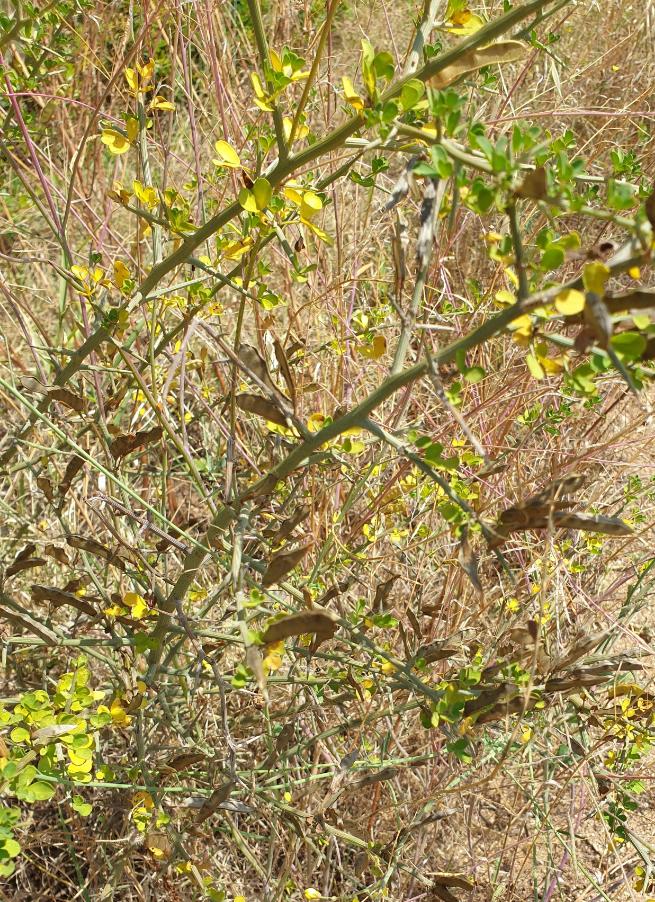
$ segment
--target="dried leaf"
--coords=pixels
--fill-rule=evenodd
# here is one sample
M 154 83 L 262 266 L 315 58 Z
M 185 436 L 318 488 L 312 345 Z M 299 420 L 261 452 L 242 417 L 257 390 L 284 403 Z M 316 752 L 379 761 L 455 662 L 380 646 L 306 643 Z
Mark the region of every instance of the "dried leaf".
M 302 560 L 313 546 L 313 540 L 289 551 L 284 551 L 274 556 L 269 563 L 267 568 L 262 578 L 262 586 L 267 587 L 279 582 L 288 573 Z
M 289 427 L 289 422 L 285 413 L 274 403 L 260 396 L 249 393 L 242 393 L 236 396 L 236 404 L 242 410 L 253 413 L 269 421 L 285 427 Z
M 574 505 L 575 501 L 558 501 L 548 504 L 534 504 L 528 507 L 513 507 L 502 512 L 495 528 L 496 535 L 489 547 L 498 547 L 510 533 L 517 531 L 556 528 L 565 528 L 616 536 L 625 536 L 633 533 L 632 528 L 622 519 L 581 513 L 577 514 L 565 509 Z
M 452 64 L 444 68 L 429 80 L 429 85 L 440 90 L 463 76 L 486 66 L 513 62 L 523 58 L 530 48 L 528 44 L 513 40 L 508 40 L 469 50 L 463 54 Z
M 577 514 L 566 512 L 557 512 L 554 516 L 556 527 L 574 529 L 590 532 L 595 532 L 612 536 L 625 536 L 633 534 L 633 529 L 624 521 L 619 518 L 587 514 Z
M 538 200 L 544 199 L 548 196 L 547 189 L 547 175 L 544 166 L 537 166 L 534 170 L 527 172 L 521 184 L 515 191 L 516 195 L 520 197 Z
M 464 889 L 472 889 L 476 883 L 473 879 L 460 873 L 438 872 L 430 875 L 433 880 L 435 885 L 453 887 Z
M 33 554 L 36 550 L 36 545 L 33 543 L 29 543 L 18 553 L 13 562 L 15 564 L 25 560 L 31 558 Z
M 220 805 L 228 800 L 236 785 L 236 781 L 230 780 L 224 783 L 214 791 L 203 803 L 196 818 L 196 824 L 199 825 L 205 821 L 218 809 Z
M 406 614 L 409 620 L 413 630 L 416 636 L 419 641 L 422 637 L 422 631 L 420 623 L 416 615 L 410 607 L 406 607 Z
M 587 477 L 582 474 L 570 474 L 553 480 L 542 490 L 528 499 L 521 507 L 525 507 L 547 503 L 554 498 L 569 494 L 578 490 L 583 487 Z
M 330 638 L 335 634 L 338 624 L 338 615 L 330 611 L 313 608 L 313 609 L 285 616 L 271 623 L 264 632 L 262 639 L 265 644 L 272 644 L 286 639 L 290 637 L 311 633 L 315 634 L 317 644 Z
M 160 440 L 163 434 L 162 426 L 157 426 L 149 430 L 144 430 L 134 433 L 128 433 L 117 436 L 109 445 L 109 450 L 112 456 L 116 459 L 121 458 L 138 449 L 147 447 L 149 445 Z
M 566 652 L 552 663 L 551 668 L 551 672 L 556 672 L 569 666 L 582 657 L 586 656 L 596 647 L 606 640 L 612 635 L 611 631 L 604 631 L 588 634 L 582 634 L 578 641 L 573 644 Z
M 277 736 L 275 742 L 274 748 L 264 762 L 260 765 L 260 769 L 267 770 L 271 768 L 279 758 L 280 754 L 288 748 L 294 743 L 295 737 L 296 725 L 294 721 L 288 721 Z
M 287 386 L 292 404 L 295 410 L 296 404 L 296 392 L 294 379 L 283 346 L 279 340 L 275 337 L 274 342 L 274 349 L 277 362 L 281 373 Z

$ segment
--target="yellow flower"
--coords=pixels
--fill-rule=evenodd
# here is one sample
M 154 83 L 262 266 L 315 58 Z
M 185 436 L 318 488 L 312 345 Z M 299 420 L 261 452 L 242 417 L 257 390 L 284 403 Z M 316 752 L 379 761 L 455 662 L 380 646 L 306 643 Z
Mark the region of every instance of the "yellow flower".
M 342 83 L 345 100 L 358 112 L 364 109 L 364 102 L 362 98 L 355 89 L 351 80 L 347 76 L 342 76 Z
M 107 127 L 102 129 L 101 136 L 102 143 L 106 145 L 111 153 L 115 155 L 120 155 L 127 152 L 134 143 L 138 134 L 139 129 L 138 122 L 134 117 L 129 117 L 126 123 L 125 132 L 114 127 Z
M 155 188 L 151 186 L 144 186 L 139 180 L 133 180 L 133 186 L 134 194 L 145 207 L 150 208 L 157 206 L 158 202 L 158 196 Z
M 161 95 L 156 95 L 153 99 L 150 104 L 150 110 L 174 111 L 175 107 L 173 103 L 167 100 Z

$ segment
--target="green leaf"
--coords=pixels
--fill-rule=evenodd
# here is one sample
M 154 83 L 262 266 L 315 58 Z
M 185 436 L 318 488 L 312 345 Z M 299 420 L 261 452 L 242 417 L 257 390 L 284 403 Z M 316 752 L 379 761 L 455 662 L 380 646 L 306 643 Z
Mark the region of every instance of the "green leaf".
M 424 95 L 425 88 L 423 82 L 417 79 L 411 79 L 403 85 L 400 95 L 400 103 L 403 110 L 406 111 L 414 107 Z
M 52 798 L 56 791 L 56 785 L 42 781 L 37 781 L 32 783 L 27 791 L 28 795 L 28 801 L 44 801 Z
M 469 741 L 464 738 L 461 738 L 446 745 L 447 751 L 456 756 L 463 764 L 470 764 L 473 759 L 470 749 Z
M 452 175 L 453 169 L 453 164 L 443 147 L 439 145 L 433 145 L 430 150 L 432 161 L 435 169 L 440 178 L 446 179 Z
M 246 188 L 242 188 L 239 193 L 238 197 L 239 203 L 247 212 L 256 213 L 258 212 L 257 202 L 252 192 Z
M 612 336 L 610 342 L 615 351 L 621 355 L 621 357 L 628 359 L 638 359 L 643 353 L 646 348 L 647 343 L 645 338 L 639 333 L 630 331 L 626 331 Z
M 374 69 L 374 64 L 375 52 L 370 42 L 364 39 L 361 43 L 362 49 L 362 77 L 368 94 L 371 99 L 374 99 L 376 95 L 376 77 Z
M 4 841 L 3 846 L 4 851 L 6 852 L 9 858 L 14 858 L 20 854 L 21 848 L 19 842 L 12 838 L 9 838 Z
M 26 729 L 22 727 L 16 727 L 11 730 L 10 735 L 11 740 L 16 743 L 27 742 L 30 740 L 30 732 Z
M 616 210 L 625 210 L 630 208 L 634 205 L 636 198 L 636 188 L 629 184 L 616 182 L 614 179 L 609 179 L 607 186 L 607 203 L 610 208 Z
M 256 205 L 258 210 L 261 211 L 267 208 L 270 204 L 272 193 L 272 189 L 270 184 L 267 179 L 259 176 L 254 183 L 252 189 L 252 193 L 255 199 Z
M 563 264 L 565 257 L 564 251 L 560 247 L 549 246 L 547 250 L 544 253 L 541 260 L 541 267 L 544 271 L 548 271 L 558 269 Z
M 26 765 L 20 772 L 16 781 L 19 788 L 24 788 L 29 786 L 36 776 L 37 770 L 35 766 L 31 765 Z
M 474 366 L 466 369 L 464 376 L 465 380 L 472 384 L 478 383 L 486 377 L 486 372 L 483 368 L 478 366 Z
M 392 55 L 387 51 L 381 51 L 374 56 L 373 65 L 375 73 L 378 77 L 388 80 L 392 80 L 394 73 L 394 63 Z
M 78 795 L 74 795 L 71 801 L 72 808 L 83 817 L 87 817 L 92 811 L 92 805 L 86 802 L 82 796 Z

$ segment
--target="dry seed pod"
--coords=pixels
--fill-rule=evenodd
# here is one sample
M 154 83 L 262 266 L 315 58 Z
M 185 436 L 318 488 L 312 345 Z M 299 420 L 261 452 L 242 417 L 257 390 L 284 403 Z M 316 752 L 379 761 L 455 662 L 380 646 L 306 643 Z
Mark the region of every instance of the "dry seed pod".
M 210 797 L 205 799 L 196 818 L 196 824 L 200 825 L 205 821 L 224 803 L 228 800 L 236 785 L 236 781 L 229 780 L 213 791 Z
M 296 400 L 296 390 L 292 372 L 286 355 L 283 347 L 279 340 L 275 337 L 274 342 L 274 349 L 277 362 L 281 373 L 287 386 L 292 404 L 295 410 Z
M 292 550 L 279 553 L 272 558 L 262 578 L 262 586 L 267 587 L 279 582 L 288 573 L 305 557 L 313 545 L 313 541 L 310 541 Z
M 81 598 L 71 592 L 52 587 L 35 584 L 31 588 L 31 592 L 33 600 L 42 602 L 46 601 L 58 607 L 65 605 L 70 606 L 91 617 L 96 617 L 99 611 L 90 603 L 90 599 Z M 93 599 L 96 603 L 100 604 L 100 598 Z
M 111 454 L 115 459 L 119 459 L 138 449 L 143 448 L 161 439 L 163 432 L 161 425 L 148 430 L 142 430 L 138 432 L 119 435 L 113 440 L 109 446 L 109 450 Z
M 338 624 L 338 616 L 330 611 L 313 609 L 285 616 L 271 623 L 263 633 L 262 640 L 265 644 L 273 644 L 288 638 L 311 633 L 315 634 L 317 643 L 331 638 L 335 634 Z
M 517 61 L 524 57 L 530 48 L 528 44 L 514 40 L 498 41 L 485 47 L 474 48 L 464 53 L 452 64 L 445 67 L 429 79 L 429 84 L 435 88 L 442 89 L 467 74 L 489 65 L 508 63 Z
M 242 410 L 253 413 L 269 421 L 285 427 L 289 427 L 289 420 L 285 412 L 276 404 L 258 395 L 247 393 L 242 393 L 236 396 L 236 404 Z

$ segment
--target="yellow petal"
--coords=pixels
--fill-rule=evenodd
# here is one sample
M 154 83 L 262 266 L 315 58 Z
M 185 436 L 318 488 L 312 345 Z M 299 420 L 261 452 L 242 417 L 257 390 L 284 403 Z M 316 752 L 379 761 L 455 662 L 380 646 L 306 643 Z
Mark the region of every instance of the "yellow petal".
M 274 49 L 270 48 L 269 51 L 269 55 L 271 66 L 275 72 L 282 72 L 283 68 L 281 59 L 278 53 Z
M 301 217 L 301 220 L 305 226 L 311 230 L 318 238 L 329 246 L 332 246 L 333 242 L 333 237 L 312 222 Z
M 594 293 L 600 296 L 604 295 L 605 286 L 611 274 L 610 270 L 604 263 L 596 262 L 585 264 L 583 271 L 583 283 L 586 290 Z
M 129 279 L 130 275 L 129 271 L 123 262 L 119 260 L 114 262 L 114 282 L 121 291 L 126 280 Z
M 531 334 L 532 328 L 532 321 L 529 314 L 524 314 L 511 321 L 509 325 L 510 330 L 527 334 Z
M 103 130 L 101 134 L 101 142 L 106 145 L 111 153 L 117 155 L 123 154 L 129 150 L 131 146 L 129 139 L 115 129 L 108 128 Z
M 325 421 L 325 416 L 321 413 L 317 412 L 312 414 L 311 414 L 307 421 L 307 427 L 308 431 L 314 433 L 319 431 L 323 428 Z
M 345 100 L 358 111 L 364 110 L 364 103 L 362 97 L 357 93 L 351 80 L 347 76 L 342 76 L 342 83 Z
M 137 69 L 143 81 L 147 83 L 152 77 L 154 73 L 155 63 L 153 59 L 149 59 L 146 63 L 142 65 L 137 63 Z
M 376 334 L 371 345 L 362 345 L 357 348 L 358 352 L 363 356 L 370 359 L 376 360 L 383 356 L 387 349 L 387 342 L 385 336 Z
M 139 124 L 137 119 L 133 117 L 129 117 L 126 122 L 126 127 L 127 137 L 131 144 L 135 142 L 139 132 Z
M 554 303 L 556 309 L 560 314 L 567 315 L 574 315 L 580 313 L 584 309 L 585 303 L 585 298 L 583 293 L 574 289 L 570 289 L 562 292 L 557 296 Z
M 299 124 L 296 129 L 294 140 L 301 140 L 309 134 L 309 128 L 303 124 Z M 293 123 L 291 119 L 287 117 L 283 117 L 283 127 L 286 140 L 289 141 Z
M 158 203 L 158 198 L 156 190 L 150 186 L 144 186 L 139 180 L 133 180 L 133 188 L 135 196 L 140 200 L 143 205 L 149 208 L 155 207 Z
M 303 220 L 311 219 L 322 209 L 323 205 L 321 198 L 311 190 L 303 193 L 300 209 L 300 215 Z
M 303 196 L 301 192 L 295 186 L 291 185 L 287 185 L 283 191 L 285 197 L 293 203 L 299 206 L 302 204 Z
M 156 95 L 153 99 L 150 104 L 150 109 L 162 110 L 169 111 L 174 111 L 175 107 L 173 103 L 161 95 Z
M 538 357 L 539 362 L 546 374 L 552 375 L 556 375 L 562 372 L 565 366 L 565 357 L 561 355 L 555 358 L 542 357 Z
M 138 93 L 138 78 L 137 74 L 135 70 L 131 68 L 126 68 L 124 72 L 124 76 L 128 85 L 128 86 L 133 93 Z
M 485 25 L 485 21 L 479 16 L 470 12 L 470 10 L 465 9 L 453 14 L 450 20 L 452 24 L 444 29 L 448 32 L 460 36 L 467 36 L 473 34 Z
M 500 289 L 495 295 L 495 300 L 500 304 L 504 306 L 507 305 L 511 305 L 516 302 L 516 298 L 513 293 L 506 289 Z
M 272 111 L 272 108 L 268 102 L 266 95 L 263 89 L 261 81 L 257 73 L 253 72 L 250 75 L 251 80 L 255 94 L 255 104 L 261 109 L 267 111 Z

